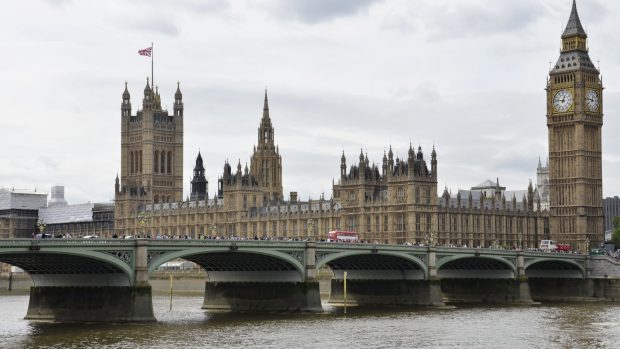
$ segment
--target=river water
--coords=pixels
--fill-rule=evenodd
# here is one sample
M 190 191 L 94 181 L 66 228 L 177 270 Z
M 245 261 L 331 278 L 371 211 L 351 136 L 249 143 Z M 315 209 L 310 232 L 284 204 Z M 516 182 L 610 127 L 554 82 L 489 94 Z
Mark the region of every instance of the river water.
M 201 310 L 202 298 L 198 296 L 173 297 L 173 310 L 169 311 L 169 298 L 164 296 L 154 296 L 154 308 L 158 322 L 150 324 L 72 324 L 38 323 L 23 320 L 28 304 L 28 295 L 0 295 L 0 348 L 275 348 L 620 348 L 620 304 L 596 302 L 584 303 L 561 303 L 532 306 L 458 306 L 452 309 L 373 309 L 349 308 L 345 317 L 341 308 L 334 308 L 324 304 L 326 312 L 322 314 L 272 314 L 260 315 L 212 313 Z

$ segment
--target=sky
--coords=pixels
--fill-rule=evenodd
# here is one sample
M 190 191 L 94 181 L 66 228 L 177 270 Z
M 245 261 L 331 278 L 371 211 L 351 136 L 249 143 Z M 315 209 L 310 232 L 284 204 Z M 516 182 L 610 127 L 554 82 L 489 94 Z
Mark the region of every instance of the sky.
M 509 1 L 485 0 L 178 0 L 97 1 L 43 0 L 9 2 L 0 14 L 0 28 L 3 38 L 0 60 L 0 99 L 3 110 L 0 117 L 0 186 L 49 192 L 51 185 L 65 185 L 65 198 L 71 203 L 112 201 L 116 174 L 120 171 L 120 98 L 127 80 L 134 111 L 140 106 L 146 79 L 151 73 L 150 60 L 136 52 L 154 43 L 154 79 L 159 88 L 163 106 L 172 111 L 174 93 L 179 80 L 184 102 L 184 196 L 188 195 L 193 165 L 199 149 L 204 157 L 210 195 L 214 193 L 225 162 L 248 164 L 262 113 L 264 88 L 268 88 L 270 113 L 283 163 L 283 192 L 297 191 L 301 198 L 331 197 L 332 180 L 339 177 L 340 156 L 344 150 L 349 167 L 362 150 L 378 165 L 390 144 L 396 156 L 405 157 L 410 143 L 421 147 L 428 160 L 433 144 L 438 152 L 438 191 L 470 188 L 487 179 L 497 179 L 509 190 L 525 189 L 531 178 L 535 183 L 539 156 L 544 164 L 547 155 L 546 84 L 550 63 L 558 60 L 561 35 L 569 16 L 572 0 L 531 0 Z M 620 31 L 620 0 L 579 0 L 577 4 L 581 20 L 588 33 L 591 60 L 599 61 L 604 84 L 603 169 L 603 196 L 620 195 L 620 61 L 617 35 Z

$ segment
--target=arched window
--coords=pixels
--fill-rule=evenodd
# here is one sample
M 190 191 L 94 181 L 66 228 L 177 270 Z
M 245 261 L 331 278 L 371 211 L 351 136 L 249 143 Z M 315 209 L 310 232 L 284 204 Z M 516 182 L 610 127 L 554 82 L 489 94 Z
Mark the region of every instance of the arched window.
M 134 153 L 132 152 L 130 152 L 130 173 L 133 174 L 134 172 Z
M 157 151 L 155 151 L 154 156 L 154 172 L 157 173 L 158 173 L 159 165 L 159 152 Z
M 167 198 L 167 202 L 171 202 L 171 198 L 169 195 Z
M 158 195 L 155 195 L 154 198 L 154 203 L 157 204 L 159 200 L 159 199 Z
M 167 155 L 167 173 L 170 174 L 172 173 L 171 169 L 172 167 L 171 162 L 172 164 L 172 153 L 170 150 Z
M 135 151 L 134 154 L 134 169 L 135 173 L 138 173 L 139 171 L 139 155 L 137 151 Z
M 162 151 L 160 155 L 160 173 L 165 173 L 165 161 L 166 155 L 165 151 Z
M 142 150 L 140 150 L 139 153 L 139 159 L 138 166 L 139 164 L 138 168 L 139 168 L 138 172 L 141 173 L 142 173 L 142 161 L 143 163 L 142 156 Z

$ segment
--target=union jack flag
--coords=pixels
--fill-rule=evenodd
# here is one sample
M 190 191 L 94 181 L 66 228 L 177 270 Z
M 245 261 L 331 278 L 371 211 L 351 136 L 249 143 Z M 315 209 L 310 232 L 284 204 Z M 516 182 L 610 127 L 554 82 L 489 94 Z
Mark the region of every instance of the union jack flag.
M 149 47 L 138 51 L 139 54 L 145 56 L 149 56 L 150 58 L 152 51 L 152 47 Z

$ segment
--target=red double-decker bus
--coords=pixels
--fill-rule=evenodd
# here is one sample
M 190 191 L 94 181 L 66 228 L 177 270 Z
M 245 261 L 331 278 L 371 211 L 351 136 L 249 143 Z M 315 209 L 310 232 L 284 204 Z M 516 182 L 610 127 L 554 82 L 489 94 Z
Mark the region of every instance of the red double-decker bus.
M 327 242 L 341 242 L 354 243 L 359 242 L 359 237 L 357 232 L 345 231 L 331 231 L 329 232 L 328 233 Z

